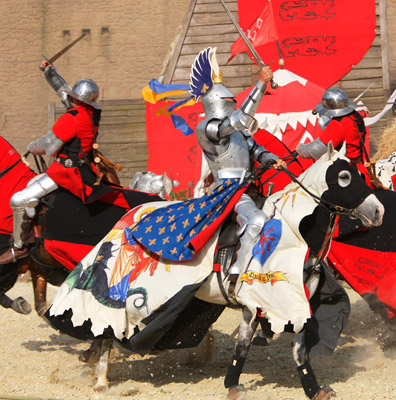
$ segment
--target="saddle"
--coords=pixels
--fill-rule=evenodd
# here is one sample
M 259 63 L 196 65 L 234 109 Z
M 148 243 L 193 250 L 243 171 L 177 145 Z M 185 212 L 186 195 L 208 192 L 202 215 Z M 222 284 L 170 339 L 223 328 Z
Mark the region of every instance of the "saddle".
M 239 239 L 237 232 L 238 225 L 236 221 L 236 212 L 232 211 L 227 217 L 223 223 L 220 230 L 216 251 L 214 257 L 214 270 L 217 274 L 218 281 L 220 289 L 226 301 L 229 302 L 229 297 L 232 297 L 236 282 L 230 285 L 227 295 L 221 277 L 221 271 L 227 276 L 229 269 L 236 259 L 236 253 L 239 243 Z M 259 197 L 255 199 L 256 208 L 262 209 L 267 198 L 268 197 Z

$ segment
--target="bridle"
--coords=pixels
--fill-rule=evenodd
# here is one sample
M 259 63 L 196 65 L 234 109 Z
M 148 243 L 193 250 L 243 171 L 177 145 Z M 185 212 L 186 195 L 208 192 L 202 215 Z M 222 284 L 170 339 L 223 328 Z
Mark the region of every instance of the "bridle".
M 254 169 L 252 176 L 247 179 L 251 179 L 260 183 L 261 188 L 267 183 L 271 181 L 276 175 L 282 172 L 288 175 L 292 181 L 300 186 L 308 195 L 312 197 L 315 202 L 321 207 L 328 211 L 332 215 L 345 215 L 352 219 L 357 219 L 357 211 L 355 207 L 353 209 L 341 206 L 324 199 L 311 192 L 303 183 L 299 181 L 297 176 L 286 168 L 281 165 L 278 170 L 267 179 L 263 182 L 260 182 L 261 177 L 264 172 L 270 168 L 269 162 Z M 294 161 L 298 161 L 297 158 L 297 152 L 290 152 L 290 155 L 283 158 L 283 159 L 288 165 Z M 301 164 L 300 165 L 304 171 L 305 171 Z M 270 163 L 272 164 L 272 160 Z

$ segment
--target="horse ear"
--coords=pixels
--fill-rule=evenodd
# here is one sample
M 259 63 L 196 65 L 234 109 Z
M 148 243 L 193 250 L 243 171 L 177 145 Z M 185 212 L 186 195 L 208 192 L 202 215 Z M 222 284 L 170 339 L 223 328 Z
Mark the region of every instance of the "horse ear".
M 340 154 L 343 156 L 346 156 L 347 150 L 347 145 L 346 141 L 344 141 L 342 146 L 340 150 Z
M 334 155 L 335 151 L 332 141 L 330 141 L 327 146 L 327 153 L 325 159 L 328 160 L 332 160 L 332 159 Z

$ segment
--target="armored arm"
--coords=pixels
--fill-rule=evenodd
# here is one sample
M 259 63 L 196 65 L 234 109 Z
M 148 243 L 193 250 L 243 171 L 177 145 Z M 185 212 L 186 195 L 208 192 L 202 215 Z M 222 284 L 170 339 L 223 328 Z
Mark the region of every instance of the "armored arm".
M 252 89 L 248 96 L 240 107 L 231 114 L 230 119 L 230 123 L 233 128 L 238 131 L 240 130 L 247 129 L 252 135 L 256 132 L 258 128 L 258 122 L 254 117 L 261 100 L 265 92 L 266 88 L 266 84 L 259 80 L 256 84 Z
M 207 125 L 207 134 L 210 139 L 217 141 L 228 137 L 235 131 L 247 130 L 252 133 L 256 132 L 258 128 L 258 124 L 254 116 L 264 93 L 266 89 L 266 83 L 259 80 L 252 89 L 248 96 L 240 107 L 231 113 L 230 117 L 223 120 L 216 120 Z
M 327 150 L 327 146 L 319 137 L 312 142 L 305 144 L 300 144 L 297 148 L 297 152 L 300 157 L 304 158 L 308 158 L 319 159 Z
M 270 152 L 264 148 L 264 146 L 258 144 L 250 135 L 245 132 L 244 132 L 249 150 L 250 156 L 256 161 L 261 164 L 262 164 L 273 161 L 274 164 L 279 158 L 278 156 Z
M 44 75 L 47 81 L 50 85 L 55 91 L 57 95 L 62 99 L 62 103 L 68 108 L 72 107 L 68 99 L 65 89 L 71 90 L 70 86 L 67 83 L 64 79 L 56 70 L 53 66 L 47 65 L 44 70 Z
M 64 143 L 63 141 L 56 137 L 54 133 L 51 131 L 44 136 L 37 140 L 32 142 L 28 144 L 27 150 L 31 153 L 35 155 L 43 155 L 45 154 L 49 156 L 55 156 L 60 150 Z

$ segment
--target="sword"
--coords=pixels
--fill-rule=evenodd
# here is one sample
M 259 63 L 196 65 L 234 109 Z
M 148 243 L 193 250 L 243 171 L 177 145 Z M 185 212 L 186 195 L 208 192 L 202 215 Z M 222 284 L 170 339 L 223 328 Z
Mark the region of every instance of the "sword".
M 51 64 L 55 61 L 60 57 L 72 47 L 85 36 L 86 36 L 86 33 L 83 33 L 83 34 L 65 47 L 49 59 L 47 59 L 43 54 L 44 59 L 50 64 Z M 41 66 L 38 68 L 42 69 Z
M 261 69 L 262 68 L 267 65 L 262 61 L 262 60 L 251 42 L 250 42 L 245 33 L 242 29 L 225 3 L 224 0 L 219 0 L 222 5 L 224 8 L 230 19 L 238 31 L 242 39 L 248 48 L 249 50 Z M 276 89 L 279 85 L 271 79 L 270 84 L 271 82 L 271 88 Z

